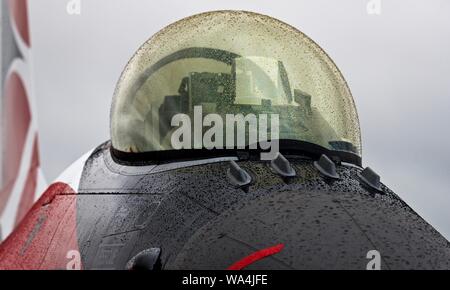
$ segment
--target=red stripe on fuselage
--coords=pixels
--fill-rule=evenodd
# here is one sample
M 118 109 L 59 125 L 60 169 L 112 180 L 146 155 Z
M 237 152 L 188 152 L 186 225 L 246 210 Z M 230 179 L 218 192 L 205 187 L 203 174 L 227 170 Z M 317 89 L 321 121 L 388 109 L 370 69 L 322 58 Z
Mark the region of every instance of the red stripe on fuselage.
M 284 247 L 284 244 L 280 244 L 273 247 L 268 248 L 260 250 L 242 259 L 235 263 L 226 270 L 241 270 L 258 261 L 267 257 L 278 253 L 281 252 Z

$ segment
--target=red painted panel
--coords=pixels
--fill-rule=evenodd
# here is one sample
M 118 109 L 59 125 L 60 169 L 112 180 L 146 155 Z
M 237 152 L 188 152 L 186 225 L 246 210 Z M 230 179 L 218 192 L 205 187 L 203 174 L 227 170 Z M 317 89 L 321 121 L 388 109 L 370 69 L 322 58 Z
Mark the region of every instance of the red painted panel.
M 28 9 L 27 0 L 9 0 L 10 13 L 15 23 L 19 33 L 23 40 L 25 44 L 29 47 L 31 46 L 29 29 L 28 14 Z
M 78 251 L 78 246 L 76 228 L 76 194 L 69 186 L 63 183 L 57 183 L 50 186 L 40 199 L 26 216 L 14 233 L 0 245 L 0 269 L 65 269 L 70 260 L 66 256 L 71 251 Z
M 3 113 L 5 124 L 5 131 L 3 136 L 8 136 L 2 140 L 4 153 L 3 160 L 3 177 L 4 187 L 0 192 L 0 214 L 4 211 L 5 204 L 9 197 L 13 186 L 19 172 L 20 164 L 28 131 L 31 120 L 31 114 L 27 95 L 23 81 L 17 73 L 12 73 L 5 83 L 4 94 Z
M 23 219 L 26 214 L 31 208 L 34 202 L 37 184 L 37 180 L 40 161 L 39 162 L 38 139 L 36 134 L 33 145 L 33 151 L 32 158 L 25 185 L 21 198 L 19 206 L 16 217 L 16 225 Z

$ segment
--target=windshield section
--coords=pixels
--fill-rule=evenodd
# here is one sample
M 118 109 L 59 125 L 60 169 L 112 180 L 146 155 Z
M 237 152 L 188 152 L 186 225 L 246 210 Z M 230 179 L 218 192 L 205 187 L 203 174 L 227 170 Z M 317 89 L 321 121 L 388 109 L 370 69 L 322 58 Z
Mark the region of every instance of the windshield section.
M 116 89 L 111 115 L 112 144 L 114 149 L 126 153 L 141 153 L 182 149 L 227 149 L 248 147 L 261 141 L 275 139 L 308 142 L 330 150 L 350 152 L 361 157 L 361 144 L 358 118 L 351 93 L 343 77 L 332 61 L 317 44 L 293 27 L 267 16 L 247 12 L 229 11 L 218 11 L 194 16 L 172 24 L 154 36 L 141 47 L 126 67 Z M 243 125 L 245 131 L 239 132 L 239 125 Z

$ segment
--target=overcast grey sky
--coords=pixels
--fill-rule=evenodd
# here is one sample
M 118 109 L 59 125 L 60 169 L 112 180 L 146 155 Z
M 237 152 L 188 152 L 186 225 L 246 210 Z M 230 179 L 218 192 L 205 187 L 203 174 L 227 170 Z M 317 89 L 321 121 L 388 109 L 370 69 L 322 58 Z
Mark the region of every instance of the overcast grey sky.
M 81 0 L 81 15 L 70 15 L 66 11 L 67 0 L 30 0 L 35 91 L 38 105 L 42 163 L 47 178 L 50 182 L 66 167 L 88 150 L 109 139 L 109 109 L 115 85 L 123 68 L 136 49 L 148 38 L 166 25 L 183 17 L 208 10 L 229 9 L 248 10 L 267 14 L 295 26 L 315 40 L 334 60 L 346 78 L 353 93 L 359 113 L 362 128 L 364 165 L 376 170 L 387 185 L 393 189 L 421 215 L 450 239 L 450 139 L 449 135 L 450 115 L 450 0 L 381 0 L 381 15 L 369 15 L 365 7 L 370 0 L 276 0 L 165 0 L 161 1 L 139 0 Z

